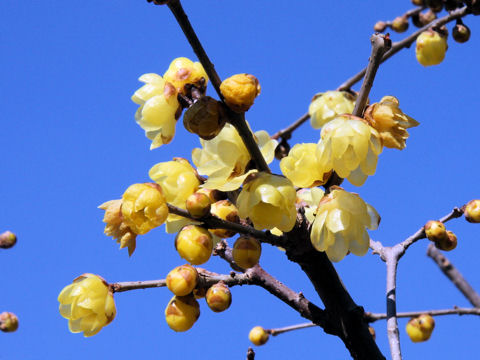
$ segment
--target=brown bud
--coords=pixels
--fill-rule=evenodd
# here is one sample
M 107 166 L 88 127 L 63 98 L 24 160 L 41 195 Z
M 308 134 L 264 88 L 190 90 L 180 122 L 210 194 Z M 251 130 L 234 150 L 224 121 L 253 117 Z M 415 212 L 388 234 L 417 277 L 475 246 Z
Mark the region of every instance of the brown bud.
M 423 6 L 424 4 L 424 0 L 411 0 L 412 4 L 418 6 Z
M 447 237 L 443 238 L 438 241 L 435 242 L 435 246 L 439 249 L 445 251 L 450 251 L 456 248 L 457 244 L 457 239 L 456 235 L 452 232 L 451 231 L 447 231 Z
M 220 282 L 219 283 L 212 285 L 208 290 L 206 294 L 206 301 L 211 310 L 215 312 L 221 312 L 229 308 L 232 300 L 231 293 L 228 287 L 224 283 Z
M 443 10 L 443 1 L 441 0 L 427 0 L 426 3 L 426 4 L 433 12 L 437 13 Z
M 208 96 L 203 96 L 190 107 L 185 113 L 183 120 L 185 128 L 190 132 L 196 134 L 204 140 L 209 140 L 214 138 L 222 129 L 226 122 L 226 117 L 222 105 L 216 100 Z
M 374 31 L 377 32 L 384 32 L 386 30 L 387 26 L 387 24 L 383 21 L 378 21 L 374 26 Z
M 433 11 L 429 10 L 423 13 L 420 13 L 419 18 L 420 16 L 420 21 L 422 25 L 423 26 L 424 26 L 435 20 L 437 17 L 435 13 Z
M 409 24 L 408 19 L 406 16 L 399 16 L 393 20 L 391 27 L 395 32 L 401 33 L 405 32 L 408 28 Z
M 4 233 L 0 234 L 0 248 L 7 249 L 12 247 L 16 244 L 17 240 L 17 238 L 15 234 L 9 231 L 5 231 Z
M 18 320 L 17 316 L 13 313 L 9 312 L 4 312 L 0 314 L 0 330 L 3 332 L 13 332 L 17 330 L 18 328 Z
M 468 41 L 470 37 L 471 33 L 470 29 L 459 20 L 458 19 L 456 24 L 452 30 L 452 36 L 455 41 L 459 43 L 464 43 Z

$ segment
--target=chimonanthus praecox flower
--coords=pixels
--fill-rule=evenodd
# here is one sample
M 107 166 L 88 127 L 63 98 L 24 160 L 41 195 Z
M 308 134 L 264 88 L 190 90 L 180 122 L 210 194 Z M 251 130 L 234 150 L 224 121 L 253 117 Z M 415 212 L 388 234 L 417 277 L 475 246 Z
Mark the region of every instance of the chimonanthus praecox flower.
M 321 188 L 316 187 L 309 189 L 301 189 L 297 191 L 297 202 L 304 207 L 305 212 L 305 216 L 310 223 L 313 223 L 318 205 L 320 201 L 324 196 L 324 192 Z
M 166 200 L 161 187 L 157 184 L 153 183 L 144 183 L 142 184 L 133 184 L 124 192 L 122 199 L 123 200 L 121 208 L 124 221 L 135 233 L 143 235 L 164 223 L 168 215 L 168 208 L 166 204 Z
M 380 221 L 380 217 L 374 208 L 365 202 L 356 194 L 348 192 L 339 187 L 335 187 L 329 194 L 323 197 L 318 206 L 315 219 L 313 223 L 310 236 L 312 244 L 318 251 L 325 251 L 331 261 L 337 262 L 343 259 L 349 251 L 354 254 L 360 256 L 365 255 L 369 247 L 369 238 L 366 228 L 373 230 L 377 228 Z
M 176 123 L 176 115 L 180 108 L 177 98 L 177 91 L 173 85 L 166 81 L 160 76 L 153 73 L 143 75 L 138 79 L 146 84 L 136 91 L 132 97 L 132 101 L 140 105 L 135 115 L 135 119 L 145 132 L 147 138 L 153 140 L 150 149 L 157 148 L 164 144 L 170 143 L 174 136 Z
M 186 159 L 180 158 L 174 158 L 173 161 L 162 162 L 155 165 L 149 170 L 149 175 L 151 179 L 161 186 L 164 195 L 167 202 L 182 209 L 186 209 L 186 200 L 191 195 L 199 188 L 200 184 L 195 170 Z M 184 226 L 192 223 L 192 221 L 174 214 L 169 214 L 166 223 L 166 231 L 169 233 L 176 233 Z
M 193 62 L 189 59 L 184 57 L 179 57 L 172 61 L 168 69 L 163 76 L 164 80 L 170 83 L 176 88 L 178 92 L 184 95 L 187 93 L 183 87 L 187 84 L 192 84 L 199 88 L 203 88 L 207 85 L 208 77 L 201 63 L 197 62 Z
M 192 159 L 197 168 L 199 174 L 209 176 L 203 187 L 211 189 L 217 189 L 223 191 L 232 191 L 239 188 L 247 176 L 256 170 L 246 171 L 247 166 L 251 159 L 250 155 L 237 131 L 232 125 L 227 123 L 219 134 L 213 140 L 200 140 L 202 148 L 195 148 L 192 152 Z M 272 140 L 266 131 L 256 131 L 254 136 L 267 163 L 271 163 L 273 161 L 275 149 L 278 141 Z
M 237 205 L 240 218 L 249 218 L 253 223 L 255 228 L 259 230 L 277 228 L 282 231 L 287 232 L 291 230 L 295 224 L 297 214 L 295 205 L 296 197 L 296 193 L 291 181 L 284 177 L 263 172 L 252 174 L 246 179 L 242 189 L 237 199 Z
M 73 281 L 73 283 L 65 287 L 60 293 L 58 297 L 60 314 L 65 318 L 69 320 L 69 330 L 74 333 L 83 332 L 85 337 L 92 336 L 96 334 L 113 320 L 116 314 L 116 310 L 112 292 L 105 280 L 99 276 L 87 273 L 80 276 Z
M 112 236 L 120 245 L 120 249 L 127 247 L 130 256 L 132 255 L 136 247 L 136 238 L 137 234 L 131 230 L 129 226 L 123 221 L 123 217 L 121 209 L 122 203 L 121 198 L 116 200 L 111 200 L 104 203 L 99 206 L 100 209 L 105 210 L 105 214 L 103 220 L 106 224 L 104 232 L 107 236 Z
M 395 148 L 401 150 L 406 147 L 406 139 L 410 136 L 406 129 L 413 127 L 418 126 L 418 122 L 409 116 L 403 113 L 399 107 L 399 103 L 398 99 L 392 96 L 384 96 L 379 103 L 375 103 L 367 107 L 364 115 L 369 124 L 378 131 L 384 146 L 390 148 Z
M 369 175 L 373 175 L 375 173 L 378 157 L 383 148 L 380 137 L 377 131 L 366 123 L 363 119 L 350 115 L 342 115 L 329 122 L 322 128 L 321 137 L 317 149 L 317 156 L 320 167 L 324 171 L 334 170 L 341 178 L 346 178 L 353 184 L 357 186 L 361 186 Z
M 288 155 L 281 160 L 280 167 L 282 172 L 296 187 L 307 188 L 322 185 L 326 183 L 331 173 L 331 169 L 324 172 L 317 160 L 316 151 L 317 144 L 311 143 L 300 143 L 302 144 L 297 144 L 289 151 Z
M 353 94 L 343 91 L 327 91 L 327 92 L 318 94 L 314 97 L 309 107 L 310 121 L 313 128 L 318 129 L 324 126 L 327 122 L 332 120 L 337 116 L 343 114 L 351 114 L 354 108 L 355 98 Z

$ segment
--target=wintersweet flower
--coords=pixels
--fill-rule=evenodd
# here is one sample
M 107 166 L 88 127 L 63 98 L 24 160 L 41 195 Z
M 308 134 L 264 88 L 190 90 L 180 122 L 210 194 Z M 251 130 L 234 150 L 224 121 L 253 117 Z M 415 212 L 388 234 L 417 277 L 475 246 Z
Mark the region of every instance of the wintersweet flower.
M 143 184 L 133 184 L 124 192 L 122 199 L 123 200 L 121 208 L 123 218 L 126 225 L 130 227 L 133 232 L 142 235 L 159 226 L 164 223 L 168 215 L 168 208 L 166 204 L 166 199 L 160 186 L 153 183 L 145 183 Z
M 177 91 L 173 85 L 166 81 L 160 76 L 153 73 L 142 75 L 139 80 L 146 84 L 136 91 L 132 97 L 132 101 L 140 105 L 135 114 L 135 119 L 145 132 L 146 137 L 152 141 L 150 150 L 161 146 L 161 145 L 170 143 L 174 136 L 176 123 L 177 120 L 176 115 L 180 108 L 177 98 Z
M 247 166 L 251 159 L 250 155 L 236 129 L 230 124 L 226 124 L 220 133 L 213 140 L 200 140 L 202 148 L 195 148 L 192 152 L 192 158 L 193 162 L 197 168 L 199 174 L 208 176 L 208 180 L 204 183 L 203 188 L 216 189 L 223 191 L 232 191 L 239 188 L 248 175 L 257 170 L 251 170 L 247 171 Z M 256 131 L 254 136 L 267 163 L 272 163 L 277 142 L 271 138 L 266 131 Z
M 310 121 L 312 128 L 318 129 L 324 126 L 328 122 L 332 120 L 337 116 L 343 114 L 350 114 L 353 112 L 355 101 L 354 95 L 348 92 L 342 91 L 327 91 L 327 92 L 318 94 L 314 97 L 309 107 Z
M 200 183 L 196 171 L 186 159 L 180 158 L 174 158 L 173 161 L 162 162 L 155 165 L 150 169 L 149 174 L 151 179 L 161 186 L 164 195 L 167 202 L 182 209 L 186 209 L 186 201 L 188 197 L 198 190 Z M 166 223 L 166 229 L 167 233 L 176 233 L 184 226 L 192 223 L 192 221 L 174 214 L 169 214 Z
M 220 86 L 220 90 L 224 98 L 227 105 L 233 110 L 237 112 L 243 112 L 248 111 L 253 104 L 255 99 L 261 92 L 261 88 L 258 79 L 252 75 L 243 73 L 245 74 L 236 74 L 224 80 Z
M 284 177 L 263 172 L 259 172 L 251 175 L 247 178 L 241 191 L 237 199 L 237 205 L 240 217 L 245 219 L 248 217 L 253 223 L 255 228 L 259 230 L 277 228 L 283 232 L 287 232 L 291 230 L 295 224 L 297 214 L 295 205 L 296 193 L 291 181 Z
M 312 226 L 310 237 L 313 246 L 319 251 L 325 251 L 331 261 L 337 262 L 343 259 L 349 251 L 357 256 L 361 256 L 365 255 L 369 247 L 369 236 L 365 228 L 373 230 L 377 228 L 380 221 L 380 217 L 374 208 L 362 200 L 358 194 L 348 192 L 336 186 L 329 194 L 323 197 L 318 206 L 316 216 Z
M 121 199 L 107 201 L 99 206 L 99 208 L 106 211 L 105 212 L 103 220 L 106 224 L 104 231 L 105 234 L 114 238 L 120 245 L 120 249 L 128 247 L 129 256 L 131 256 L 135 250 L 136 246 L 136 240 L 137 234 L 131 230 L 129 226 L 123 221 L 123 217 L 121 209 L 122 203 Z
M 401 150 L 406 147 L 406 139 L 410 136 L 406 129 L 413 127 L 418 126 L 418 122 L 409 116 L 403 113 L 399 107 L 399 103 L 398 99 L 392 96 L 384 96 L 379 103 L 374 103 L 367 108 L 365 112 L 365 118 L 371 126 L 378 131 L 384 146 L 390 148 L 395 148 Z
M 311 143 L 303 143 L 301 144 L 297 144 L 289 151 L 288 156 L 283 158 L 280 163 L 280 167 L 283 174 L 296 186 L 302 188 L 308 188 L 325 184 L 330 176 L 331 171 L 323 171 L 318 162 L 316 155 L 316 150 L 317 144 Z
M 208 77 L 203 67 L 200 62 L 193 62 L 189 59 L 184 57 L 179 57 L 172 61 L 168 69 L 163 76 L 164 80 L 172 84 L 178 92 L 184 95 L 186 94 L 184 87 L 187 84 L 191 84 L 201 88 L 205 87 L 208 81 Z
M 116 314 L 116 310 L 112 292 L 105 280 L 99 276 L 87 273 L 80 276 L 73 281 L 73 283 L 65 287 L 60 293 L 58 297 L 60 314 L 65 318 L 69 320 L 69 330 L 73 333 L 83 332 L 85 337 L 92 336 L 96 334 L 113 320 Z
M 324 191 L 317 187 L 309 189 L 300 189 L 297 193 L 297 203 L 303 206 L 305 211 L 305 215 L 307 219 L 310 223 L 313 223 L 318 205 L 320 201 L 324 196 Z
M 378 157 L 383 148 L 380 137 L 377 131 L 366 123 L 363 119 L 350 115 L 342 115 L 329 122 L 322 128 L 321 137 L 317 149 L 317 156 L 320 168 L 324 171 L 334 170 L 341 178 L 346 178 L 353 184 L 357 186 L 361 186 L 369 175 L 373 175 L 375 173 Z

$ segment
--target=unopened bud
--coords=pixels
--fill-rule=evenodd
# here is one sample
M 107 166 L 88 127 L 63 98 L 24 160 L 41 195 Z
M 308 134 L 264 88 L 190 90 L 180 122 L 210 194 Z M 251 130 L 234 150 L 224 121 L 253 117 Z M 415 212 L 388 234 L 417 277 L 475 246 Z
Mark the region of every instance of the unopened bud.
M 426 4 L 433 12 L 437 13 L 443 10 L 443 0 L 427 0 L 426 3 Z
M 211 206 L 211 202 L 209 197 L 205 194 L 197 192 L 188 197 L 186 201 L 186 208 L 190 215 L 195 218 L 199 218 L 203 217 L 208 214 L 209 214 Z
M 465 208 L 464 214 L 465 218 L 468 222 L 475 223 L 480 223 L 480 200 L 476 199 L 477 200 L 472 200 L 468 202 Z
M 423 6 L 424 4 L 424 0 L 411 0 L 412 4 L 418 6 Z
M 235 205 L 228 200 L 221 200 L 211 205 L 211 213 L 216 216 L 222 219 L 230 222 L 239 223 L 240 219 L 238 214 L 238 210 Z M 215 235 L 221 238 L 228 238 L 233 236 L 236 232 L 232 230 L 224 229 L 211 229 L 210 231 Z
M 420 18 L 421 26 L 424 26 L 435 20 L 437 17 L 435 13 L 433 11 L 429 10 L 423 13 L 420 13 L 419 18 Z
M 215 312 L 221 312 L 229 308 L 230 304 L 231 306 L 232 298 L 231 293 L 229 289 L 225 284 L 220 282 L 211 286 L 208 290 L 206 294 L 206 301 L 211 310 Z
M 436 242 L 446 238 L 448 237 L 447 232 L 445 226 L 442 222 L 433 220 L 431 220 L 426 223 L 424 227 L 425 233 L 427 237 L 430 241 Z
M 383 21 L 378 21 L 374 26 L 374 31 L 377 32 L 384 32 L 386 30 L 387 26 L 387 24 Z
M 452 30 L 452 36 L 455 41 L 459 43 L 464 43 L 468 41 L 470 37 L 471 33 L 470 29 L 460 21 L 457 21 L 457 22 L 453 29 Z
M 12 247 L 16 244 L 17 240 L 17 238 L 15 234 L 9 231 L 5 231 L 4 233 L 0 234 L 0 248 L 7 249 Z
M 199 226 L 193 225 L 187 225 L 178 233 L 175 239 L 175 247 L 181 257 L 194 265 L 199 265 L 208 261 L 212 253 L 213 245 L 212 236 L 209 231 Z
M 405 32 L 408 28 L 409 24 L 408 19 L 406 16 L 399 16 L 393 20 L 391 27 L 395 32 L 401 33 Z
M 264 345 L 268 340 L 269 338 L 269 334 L 270 333 L 266 332 L 264 328 L 260 326 L 255 326 L 257 327 L 252 328 L 249 334 L 249 339 L 254 345 L 259 346 Z
M 173 292 L 176 296 L 184 296 L 189 294 L 193 291 L 197 284 L 198 280 L 198 273 L 196 269 L 190 265 L 186 264 L 186 265 L 179 266 L 174 269 L 170 271 L 166 278 L 166 284 L 169 290 Z
M 252 267 L 258 263 L 261 253 L 261 245 L 259 241 L 255 238 L 251 236 L 245 235 L 241 235 L 235 242 L 233 247 L 232 254 L 234 260 L 237 265 L 244 269 L 247 269 Z
M 207 195 L 209 198 L 211 203 L 214 203 L 218 201 L 226 199 L 226 197 L 225 193 L 215 189 L 210 189 L 202 188 L 200 189 L 195 192 L 200 193 Z
M 189 295 L 187 296 L 174 296 L 170 301 L 167 306 L 165 310 L 165 315 L 166 321 L 169 327 L 173 330 L 179 332 L 183 332 L 189 330 L 194 324 L 200 316 L 200 310 L 199 305 L 193 295 Z
M 203 96 L 198 100 L 185 112 L 183 120 L 185 128 L 190 132 L 196 134 L 204 140 L 212 140 L 222 130 L 226 122 L 226 119 L 222 105 L 216 100 L 208 96 Z
M 413 318 L 408 322 L 406 327 L 406 331 L 412 342 L 421 342 L 425 341 L 429 339 L 432 333 L 435 326 L 435 322 L 432 316 L 425 314 L 420 315 L 420 316 Z
M 18 320 L 17 316 L 13 313 L 9 312 L 4 312 L 0 314 L 0 330 L 3 332 L 13 332 L 17 330 L 18 328 Z
M 435 246 L 439 249 L 445 251 L 450 251 L 456 248 L 457 244 L 457 238 L 455 234 L 451 231 L 447 231 L 447 237 L 441 239 L 435 242 Z
M 248 74 L 236 74 L 226 79 L 221 83 L 220 88 L 221 92 L 224 97 L 226 103 L 234 112 L 245 112 L 252 106 L 256 97 L 260 94 L 261 88 L 257 78 L 255 76 Z

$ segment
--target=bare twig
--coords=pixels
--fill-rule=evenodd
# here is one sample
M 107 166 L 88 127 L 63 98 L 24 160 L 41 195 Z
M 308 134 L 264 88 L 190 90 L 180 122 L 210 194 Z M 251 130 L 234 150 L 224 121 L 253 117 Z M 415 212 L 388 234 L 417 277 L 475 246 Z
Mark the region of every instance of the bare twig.
M 409 18 L 413 16 L 417 15 L 427 7 L 425 6 L 422 6 L 418 7 L 408 10 L 405 14 L 399 16 Z M 385 25 L 389 27 L 391 27 L 393 23 L 393 20 L 389 21 L 384 21 Z
M 201 218 L 194 218 L 185 210 L 170 204 L 167 204 L 169 211 L 169 213 L 178 215 L 201 223 L 205 226 L 211 229 L 215 229 L 218 228 L 232 230 L 239 233 L 251 235 L 260 241 L 266 243 L 276 246 L 280 246 L 284 245 L 285 239 L 283 236 L 279 236 L 272 234 L 269 232 L 264 232 L 256 229 L 250 226 L 240 224 L 228 221 L 212 215 L 208 215 Z
M 468 300 L 474 307 L 480 308 L 480 296 L 472 287 L 463 276 L 449 260 L 435 247 L 433 243 L 430 243 L 427 250 L 427 255 L 438 265 L 440 269 L 453 283 L 457 288 Z
M 407 312 L 401 312 L 397 313 L 397 318 L 405 318 L 416 317 L 423 314 L 428 314 L 432 316 L 457 315 L 480 315 L 480 308 L 458 308 L 456 307 L 452 309 L 432 310 L 415 311 Z M 371 323 L 376 321 L 381 320 L 387 319 L 387 314 L 383 313 L 365 313 L 365 320 Z
M 291 331 L 297 330 L 314 327 L 319 326 L 315 324 L 310 322 L 308 323 L 304 323 L 280 328 L 270 329 L 266 329 L 264 330 L 273 336 L 274 336 Z
M 391 42 L 390 38 L 386 35 L 374 34 L 371 38 L 372 48 L 371 55 L 366 70 L 365 77 L 363 82 L 358 96 L 356 100 L 354 109 L 352 114 L 359 117 L 362 117 L 364 110 L 366 104 L 368 99 L 368 96 L 373 85 L 374 79 L 379 66 L 382 60 L 383 55 L 389 50 L 391 46 Z
M 398 326 L 396 308 L 396 276 L 399 257 L 394 251 L 387 251 L 386 256 L 387 275 L 386 284 L 386 297 L 387 305 L 386 303 L 387 323 L 387 333 L 391 352 L 392 360 L 402 360 Z
M 307 113 L 303 115 L 297 120 L 293 123 L 287 127 L 279 131 L 270 137 L 273 139 L 278 139 L 281 137 L 287 140 L 291 137 L 291 133 L 304 123 L 304 122 L 308 120 L 310 116 L 308 112 Z

